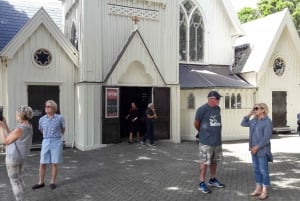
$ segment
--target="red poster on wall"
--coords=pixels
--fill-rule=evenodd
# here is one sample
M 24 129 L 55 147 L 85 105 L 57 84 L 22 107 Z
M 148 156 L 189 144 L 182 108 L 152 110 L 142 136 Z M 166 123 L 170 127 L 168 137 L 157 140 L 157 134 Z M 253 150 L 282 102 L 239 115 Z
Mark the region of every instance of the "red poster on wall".
M 119 102 L 119 88 L 106 88 L 106 90 L 105 97 L 106 95 L 105 102 L 105 118 L 118 118 L 119 116 L 119 106 L 118 108 Z

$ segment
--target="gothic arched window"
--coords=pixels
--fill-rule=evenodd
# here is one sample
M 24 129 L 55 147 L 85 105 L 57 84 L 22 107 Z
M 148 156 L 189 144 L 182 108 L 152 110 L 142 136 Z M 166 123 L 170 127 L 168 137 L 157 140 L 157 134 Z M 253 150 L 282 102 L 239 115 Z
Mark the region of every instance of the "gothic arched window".
M 237 108 L 235 107 L 236 103 L 236 99 L 235 94 L 232 93 L 231 98 L 231 109 Z
M 237 100 L 236 107 L 237 109 L 241 109 L 242 105 L 241 98 L 241 96 L 238 92 L 237 96 Z
M 188 109 L 194 109 L 195 107 L 195 96 L 191 93 L 190 95 L 189 93 L 188 100 Z
M 183 0 L 180 5 L 179 34 L 179 57 L 180 61 L 191 62 L 202 62 L 204 57 L 204 25 L 202 16 L 200 11 L 198 7 L 190 0 Z
M 230 95 L 227 93 L 226 92 L 225 99 L 225 109 L 230 109 Z
M 76 27 L 75 28 L 75 23 L 73 22 L 71 30 L 71 39 L 70 40 L 74 47 L 78 50 L 78 39 Z

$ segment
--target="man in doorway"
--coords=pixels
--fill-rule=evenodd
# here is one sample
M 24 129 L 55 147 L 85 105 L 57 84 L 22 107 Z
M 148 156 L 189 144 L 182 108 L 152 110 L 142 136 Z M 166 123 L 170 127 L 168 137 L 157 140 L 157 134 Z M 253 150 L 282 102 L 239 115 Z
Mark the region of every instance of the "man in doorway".
M 158 118 L 157 117 L 156 111 L 153 103 L 149 103 L 146 112 L 146 117 L 147 115 L 146 122 L 146 128 L 147 126 L 146 133 L 144 135 L 143 140 L 141 142 L 142 145 L 145 145 L 146 143 L 147 138 L 149 138 L 150 142 L 150 146 L 157 146 L 154 142 L 154 123 L 153 121 Z
M 65 131 L 65 121 L 63 116 L 56 113 L 58 108 L 56 103 L 52 100 L 48 100 L 45 104 L 45 109 L 46 115 L 40 118 L 39 123 L 39 130 L 43 133 L 43 137 L 40 160 L 39 175 L 39 182 L 32 187 L 32 189 L 36 189 L 41 188 L 45 186 L 44 181 L 45 174 L 46 170 L 46 165 L 51 163 L 51 175 L 50 188 L 55 189 L 57 184 L 55 184 L 58 168 L 58 164 L 62 163 L 63 139 L 63 135 Z
M 200 181 L 198 189 L 204 193 L 211 193 L 210 189 L 206 185 L 205 181 L 207 166 L 211 167 L 210 168 L 210 174 L 211 176 L 208 185 L 224 189 L 225 185 L 220 183 L 216 178 L 217 162 L 222 160 L 223 156 L 222 151 L 221 130 L 222 126 L 221 121 L 221 117 L 219 103 L 221 96 L 217 91 L 210 91 L 208 95 L 208 102 L 197 109 L 194 122 L 194 126 L 197 130 L 199 134 L 199 159 L 200 163 L 199 167 L 200 171 L 199 176 Z

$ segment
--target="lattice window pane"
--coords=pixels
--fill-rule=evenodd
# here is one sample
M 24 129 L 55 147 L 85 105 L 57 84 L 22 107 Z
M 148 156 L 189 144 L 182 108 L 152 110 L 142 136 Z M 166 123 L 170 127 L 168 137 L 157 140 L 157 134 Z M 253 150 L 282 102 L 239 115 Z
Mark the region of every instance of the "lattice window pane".
M 242 108 L 242 104 L 241 95 L 239 94 L 237 94 L 237 103 L 236 107 L 237 109 L 241 109 Z
M 187 59 L 187 27 L 187 21 L 183 10 L 181 8 L 180 11 L 180 34 L 179 51 L 179 57 L 180 61 L 186 61 Z
M 230 109 L 230 98 L 229 94 L 226 94 L 225 97 L 225 109 Z
M 195 107 L 195 96 L 192 94 L 191 93 L 188 97 L 188 109 L 194 109 Z
M 193 9 L 195 5 L 194 6 L 194 2 L 193 4 L 190 0 L 186 0 L 183 4 L 185 9 L 186 9 L 186 11 L 188 15 L 189 16 Z
M 236 98 L 235 100 L 235 96 L 233 93 L 231 96 L 231 108 L 234 109 L 235 108 Z
M 193 15 L 190 24 L 190 41 L 189 45 L 190 45 L 189 51 L 190 55 L 190 60 L 193 61 L 201 61 L 203 58 L 203 23 L 202 18 L 198 9 Z

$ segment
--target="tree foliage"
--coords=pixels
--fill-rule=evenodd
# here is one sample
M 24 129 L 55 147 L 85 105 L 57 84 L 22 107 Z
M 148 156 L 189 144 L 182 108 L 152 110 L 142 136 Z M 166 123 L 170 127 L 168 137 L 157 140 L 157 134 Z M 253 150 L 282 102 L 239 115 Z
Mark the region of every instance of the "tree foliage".
M 281 11 L 286 8 L 288 8 L 291 14 L 298 33 L 300 33 L 300 0 L 259 0 L 257 3 L 257 8 L 253 8 L 247 7 L 243 8 L 237 13 L 240 21 L 241 23 L 245 23 L 268 15 L 271 14 Z

